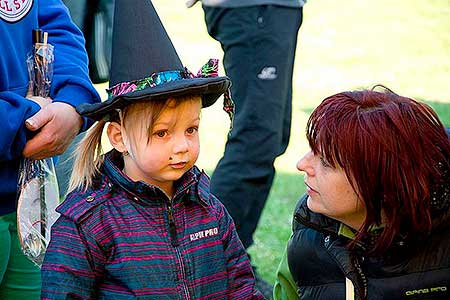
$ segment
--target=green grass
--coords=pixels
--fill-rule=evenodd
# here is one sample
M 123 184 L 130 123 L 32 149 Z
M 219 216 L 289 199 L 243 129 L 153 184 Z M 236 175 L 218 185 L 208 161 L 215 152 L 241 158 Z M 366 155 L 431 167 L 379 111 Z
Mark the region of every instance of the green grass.
M 444 124 L 450 127 L 450 104 L 448 84 L 450 72 L 450 17 L 450 7 L 447 0 L 429 0 L 367 1 L 349 0 L 345 1 L 309 0 L 304 9 L 304 20 L 299 35 L 294 77 L 293 117 L 291 141 L 286 153 L 276 160 L 277 176 L 255 235 L 255 243 L 249 251 L 262 276 L 272 283 L 275 278 L 275 271 L 290 234 L 292 213 L 298 198 L 304 192 L 303 177 L 295 168 L 297 160 L 308 149 L 304 135 L 305 125 L 308 115 L 324 97 L 346 90 L 368 88 L 377 83 L 386 85 L 397 93 L 429 103 L 437 112 Z M 221 58 L 223 54 L 219 44 L 207 35 L 200 4 L 190 9 L 184 7 L 184 1 L 153 0 L 154 4 L 184 64 L 195 73 L 210 57 Z M 202 153 L 197 165 L 207 170 L 213 170 L 222 153 L 229 124 L 226 114 L 221 110 L 221 100 L 203 112 L 201 133 Z

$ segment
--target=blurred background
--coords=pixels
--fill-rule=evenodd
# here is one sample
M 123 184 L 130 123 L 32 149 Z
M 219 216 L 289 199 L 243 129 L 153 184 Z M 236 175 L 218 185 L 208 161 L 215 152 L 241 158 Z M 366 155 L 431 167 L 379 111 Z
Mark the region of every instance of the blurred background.
M 429 104 L 434 108 L 446 126 L 450 126 L 450 101 L 448 83 L 450 72 L 450 5 L 448 0 L 427 0 L 368 1 L 348 0 L 341 1 L 321 0 L 309 0 L 304 7 L 303 23 L 299 33 L 294 76 L 293 116 L 291 140 L 287 152 L 276 160 L 277 175 L 255 236 L 255 243 L 249 250 L 260 275 L 269 282 L 275 281 L 275 272 L 289 237 L 293 211 L 297 200 L 304 191 L 303 176 L 295 168 L 296 162 L 308 149 L 304 133 L 307 119 L 312 110 L 327 96 L 347 90 L 369 88 L 375 84 L 383 84 L 397 93 Z M 210 58 L 222 59 L 223 53 L 218 42 L 212 39 L 207 32 L 200 3 L 189 9 L 185 7 L 185 1 L 152 0 L 154 5 L 184 65 L 194 73 Z M 202 111 L 201 143 L 201 154 L 197 165 L 211 175 L 223 152 L 230 121 L 222 109 L 222 100 Z M 108 83 L 96 85 L 102 95 L 102 99 L 106 99 L 105 89 Z M 150 44 L 148 55 L 152 55 Z M 223 67 L 219 73 L 224 76 Z

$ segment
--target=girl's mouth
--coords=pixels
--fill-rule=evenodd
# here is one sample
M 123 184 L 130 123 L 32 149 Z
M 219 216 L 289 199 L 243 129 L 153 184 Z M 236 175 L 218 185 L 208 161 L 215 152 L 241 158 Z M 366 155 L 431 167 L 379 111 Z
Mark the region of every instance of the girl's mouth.
M 185 167 L 187 163 L 188 162 L 177 162 L 179 163 L 174 163 L 170 164 L 171 167 L 175 169 L 181 169 Z

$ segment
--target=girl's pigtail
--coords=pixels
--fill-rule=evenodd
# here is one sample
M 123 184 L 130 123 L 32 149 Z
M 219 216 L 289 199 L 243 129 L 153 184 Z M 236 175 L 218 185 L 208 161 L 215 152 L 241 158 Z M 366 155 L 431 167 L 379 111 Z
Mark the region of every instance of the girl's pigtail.
M 87 133 L 77 146 L 77 150 L 74 153 L 75 159 L 73 169 L 70 180 L 67 194 L 68 193 L 78 188 L 82 188 L 85 190 L 92 185 L 93 179 L 98 173 L 103 160 L 103 152 L 101 143 L 103 130 L 106 123 L 106 120 L 100 120 L 94 124 L 94 125 Z

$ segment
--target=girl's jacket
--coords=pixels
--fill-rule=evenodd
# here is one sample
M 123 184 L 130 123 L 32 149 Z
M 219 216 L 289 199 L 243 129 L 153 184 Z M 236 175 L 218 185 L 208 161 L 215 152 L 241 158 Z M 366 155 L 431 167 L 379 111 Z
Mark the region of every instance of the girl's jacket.
M 25 120 L 37 113 L 40 108 L 38 104 L 25 98 L 29 83 L 26 61 L 27 55 L 32 48 L 32 30 L 38 28 L 48 33 L 48 42 L 54 46 L 54 52 L 53 75 L 50 96 L 54 102 L 64 102 L 75 107 L 82 103 L 91 103 L 100 102 L 100 98 L 89 78 L 87 57 L 82 34 L 70 18 L 67 9 L 60 0 L 16 0 L 0 1 L 0 117 L 1 121 L 0 146 L 0 216 L 13 212 L 16 208 L 16 196 L 19 165 L 24 147 L 32 133 L 25 128 Z M 82 130 L 87 128 L 88 123 L 85 119 Z
M 257 299 L 264 298 L 255 288 L 255 281 L 248 257 L 238 237 L 232 220 L 222 204 L 209 192 L 209 177 L 194 167 L 176 182 L 176 192 L 171 200 L 158 188 L 141 182 L 134 182 L 121 172 L 122 160 L 114 149 L 107 154 L 100 174 L 93 187 L 84 192 L 79 190 L 72 192 L 58 210 L 62 214 L 53 227 L 51 240 L 42 269 L 42 299 Z

